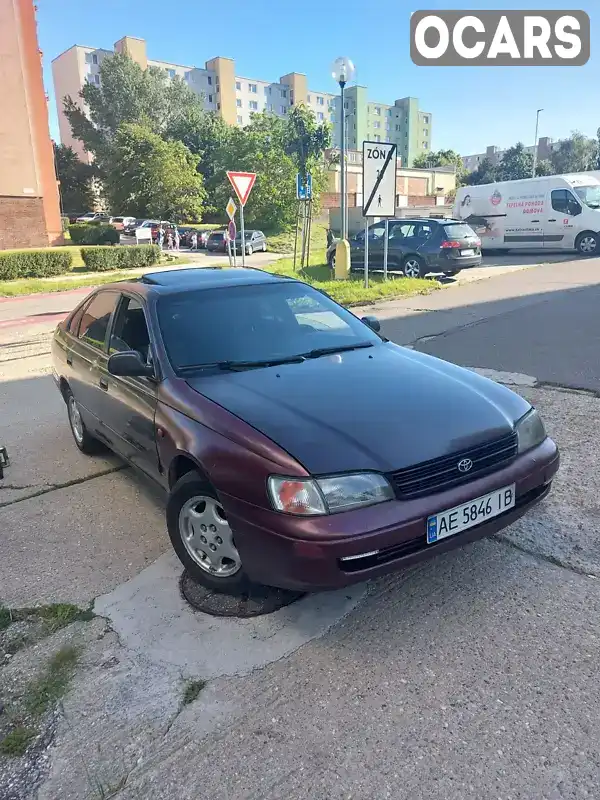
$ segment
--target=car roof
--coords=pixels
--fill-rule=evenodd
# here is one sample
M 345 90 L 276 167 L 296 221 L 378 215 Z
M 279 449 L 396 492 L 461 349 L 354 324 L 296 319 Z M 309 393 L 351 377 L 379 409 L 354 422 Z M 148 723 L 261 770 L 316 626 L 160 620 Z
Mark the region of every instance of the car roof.
M 193 267 L 185 269 L 179 268 L 147 273 L 134 280 L 117 282 L 101 287 L 105 289 L 118 287 L 121 291 L 127 287 L 141 292 L 173 293 L 198 289 L 212 289 L 227 286 L 238 286 L 277 283 L 282 281 L 295 282 L 294 278 L 271 273 L 258 269 L 250 268 L 210 267 Z

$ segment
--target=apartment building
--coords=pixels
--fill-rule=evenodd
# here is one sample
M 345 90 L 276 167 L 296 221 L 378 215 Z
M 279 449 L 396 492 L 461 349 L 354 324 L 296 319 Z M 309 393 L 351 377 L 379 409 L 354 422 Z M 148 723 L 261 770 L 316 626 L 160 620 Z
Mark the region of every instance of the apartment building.
M 503 158 L 506 148 L 502 149 L 495 146 L 488 146 L 483 153 L 469 155 L 461 157 L 463 164 L 467 172 L 472 172 L 476 170 L 481 162 L 488 158 L 493 165 L 499 164 Z M 540 137 L 538 140 L 538 160 L 548 159 L 553 151 L 559 147 L 561 141 L 555 141 L 548 137 Z M 524 152 L 534 155 L 536 149 L 535 145 L 524 147 Z
M 304 104 L 314 111 L 317 121 L 332 124 L 334 145 L 340 145 L 342 117 L 339 92 L 321 92 L 308 89 L 306 75 L 293 72 L 280 77 L 277 82 L 236 75 L 235 62 L 231 59 L 218 56 L 207 61 L 203 68 L 148 59 L 145 40 L 126 36 L 116 42 L 112 50 L 75 45 L 53 60 L 52 69 L 58 112 L 61 141 L 71 146 L 84 160 L 89 158 L 78 141 L 74 140 L 62 108 L 62 100 L 67 94 L 75 100 L 86 81 L 100 85 L 100 66 L 104 58 L 116 52 L 127 54 L 144 68 L 154 66 L 165 70 L 171 78 L 179 76 L 201 97 L 206 110 L 216 112 L 232 125 L 246 126 L 254 113 L 268 112 L 283 117 L 294 104 Z M 397 143 L 399 155 L 405 165 L 410 166 L 414 158 L 431 147 L 432 114 L 419 110 L 418 99 L 413 97 L 402 98 L 391 105 L 369 102 L 366 86 L 347 87 L 344 114 L 349 147 L 360 148 L 364 139 Z
M 62 243 L 63 239 L 53 149 L 49 131 L 47 102 L 43 82 L 41 55 L 39 48 L 33 0 L 14 0 L 0 3 L 0 74 L 2 78 L 2 112 L 0 116 L 0 248 L 36 247 Z

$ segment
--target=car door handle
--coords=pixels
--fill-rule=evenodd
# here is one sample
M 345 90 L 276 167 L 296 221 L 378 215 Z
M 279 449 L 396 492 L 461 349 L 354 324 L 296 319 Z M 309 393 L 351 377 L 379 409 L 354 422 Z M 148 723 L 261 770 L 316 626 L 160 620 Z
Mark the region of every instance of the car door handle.
M 99 378 L 99 385 L 102 390 L 107 391 L 108 391 L 109 385 L 107 380 L 103 378 Z
M 555 222 L 556 220 L 556 218 L 550 218 L 552 219 L 548 219 L 547 221 L 551 222 Z M 537 220 L 531 220 L 534 221 L 539 221 Z
M 68 366 L 72 366 L 73 361 L 72 356 L 67 356 L 66 361 L 66 362 Z

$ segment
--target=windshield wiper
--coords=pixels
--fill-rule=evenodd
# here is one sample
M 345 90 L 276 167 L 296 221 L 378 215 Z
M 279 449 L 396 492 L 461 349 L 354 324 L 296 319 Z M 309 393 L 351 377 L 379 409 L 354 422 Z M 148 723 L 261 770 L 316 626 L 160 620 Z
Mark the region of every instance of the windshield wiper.
M 365 341 L 352 344 L 318 348 L 312 350 L 306 353 L 302 354 L 304 358 L 317 358 L 321 356 L 331 354 L 358 349 L 373 347 L 375 345 L 371 342 Z
M 306 358 L 302 355 L 295 355 L 287 357 L 275 357 L 271 359 L 258 360 L 254 361 L 239 361 L 231 360 L 208 363 L 186 365 L 178 368 L 178 372 L 196 371 L 202 369 L 219 369 L 225 371 L 230 371 L 275 366 L 290 363 L 302 363 Z

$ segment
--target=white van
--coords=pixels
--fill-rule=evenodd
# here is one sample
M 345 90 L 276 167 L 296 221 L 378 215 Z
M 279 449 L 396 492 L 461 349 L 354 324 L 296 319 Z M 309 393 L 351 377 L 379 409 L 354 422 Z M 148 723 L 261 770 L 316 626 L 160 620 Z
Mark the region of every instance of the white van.
M 529 248 L 572 249 L 585 256 L 600 255 L 600 172 L 577 173 L 462 187 L 457 191 L 453 217 L 463 220 L 473 228 L 482 240 L 482 250 L 500 249 L 504 250 Z

